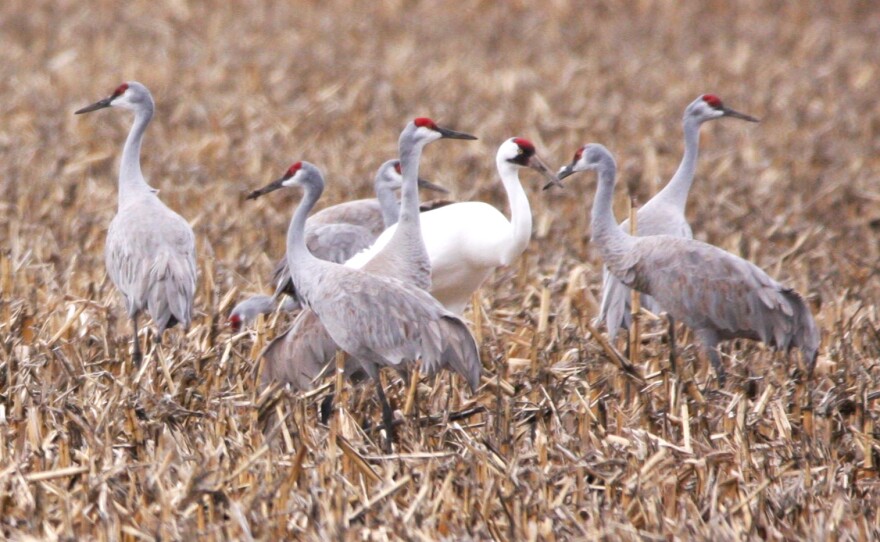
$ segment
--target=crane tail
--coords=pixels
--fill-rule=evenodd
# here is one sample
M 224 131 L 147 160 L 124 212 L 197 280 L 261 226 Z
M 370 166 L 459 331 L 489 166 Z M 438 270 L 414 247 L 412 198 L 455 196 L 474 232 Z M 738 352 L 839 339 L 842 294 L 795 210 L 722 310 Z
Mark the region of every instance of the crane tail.
M 150 288 L 147 300 L 148 311 L 157 325 L 160 335 L 168 328 L 179 322 L 187 329 L 191 322 L 192 303 L 195 290 L 195 268 L 183 261 L 172 257 L 166 252 L 162 252 L 157 257 L 149 271 L 148 283 Z
M 609 338 L 612 342 L 621 328 L 629 328 L 631 324 L 630 305 L 630 289 L 605 268 L 603 268 L 603 280 L 602 297 L 599 320 L 605 323 Z
M 440 356 L 441 366 L 449 368 L 466 379 L 472 391 L 476 390 L 480 383 L 480 378 L 482 371 L 482 364 L 480 359 L 478 346 L 470 331 L 461 319 L 453 316 L 443 316 L 440 322 L 441 331 L 443 339 L 443 350 Z
M 821 340 L 820 332 L 810 309 L 803 297 L 794 290 L 786 288 L 780 291 L 790 304 L 793 311 L 792 319 L 793 323 L 792 338 L 789 348 L 798 347 L 801 351 L 809 374 L 813 373 Z

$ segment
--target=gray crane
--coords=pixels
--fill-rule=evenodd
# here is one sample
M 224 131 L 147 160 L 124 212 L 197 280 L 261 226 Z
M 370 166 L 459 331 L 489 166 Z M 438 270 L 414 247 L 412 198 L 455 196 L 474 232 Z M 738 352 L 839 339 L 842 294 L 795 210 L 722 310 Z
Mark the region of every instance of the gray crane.
M 196 284 L 195 238 L 191 227 L 182 217 L 167 207 L 157 196 L 157 190 L 148 185 L 141 172 L 140 153 L 144 133 L 153 115 L 154 103 L 150 92 L 143 84 L 132 81 L 120 85 L 110 96 L 75 112 L 81 114 L 109 107 L 119 107 L 134 111 L 134 122 L 124 145 L 119 174 L 118 210 L 109 227 L 105 248 L 105 259 L 108 275 L 122 294 L 133 329 L 133 362 L 138 365 L 142 358 L 138 335 L 137 319 L 142 310 L 146 310 L 155 322 L 160 340 L 165 329 L 180 322 L 187 329 L 191 322 L 193 301 Z
M 376 257 L 363 264 L 363 270 L 378 275 L 398 278 L 424 289 L 430 288 L 431 273 L 429 258 L 422 239 L 418 196 L 419 164 L 423 147 L 432 141 L 443 138 L 462 139 L 477 139 L 473 136 L 438 127 L 431 119 L 417 118 L 406 125 L 399 138 L 399 152 L 402 171 L 401 205 L 399 209 L 400 227 L 396 234 Z M 289 330 L 275 339 L 267 346 L 262 355 L 266 361 L 263 374 L 264 383 L 273 380 L 290 383 L 300 389 L 308 389 L 324 370 L 338 348 L 313 312 L 307 309 L 299 314 Z M 359 365 L 358 361 L 350 358 L 346 362 L 346 374 L 352 374 Z
M 803 298 L 795 291 L 780 284 L 752 263 L 711 245 L 691 239 L 666 235 L 635 237 L 628 234 L 618 226 L 612 212 L 612 199 L 617 165 L 609 151 L 599 144 L 588 144 L 576 152 L 573 162 L 559 172 L 560 180 L 578 171 L 597 170 L 599 181 L 591 212 L 592 239 L 609 271 L 628 287 L 652 296 L 674 318 L 691 328 L 702 345 L 716 372 L 720 385 L 724 385 L 725 375 L 717 348 L 719 341 L 740 338 L 758 340 L 785 353 L 796 347 L 801 350 L 808 374 L 812 375 L 820 342 L 820 335 L 812 315 Z
M 668 184 L 637 211 L 637 236 L 664 235 L 693 239 L 693 234 L 685 215 L 688 194 L 694 178 L 699 150 L 700 128 L 704 122 L 725 117 L 735 118 L 758 123 L 758 119 L 726 107 L 716 95 L 706 94 L 696 99 L 686 107 L 683 117 L 684 153 L 680 165 Z M 627 329 L 631 326 L 630 290 L 603 266 L 603 276 L 602 299 L 599 320 L 605 322 L 609 336 L 613 341 L 620 328 Z M 641 295 L 641 306 L 656 314 L 663 312 L 663 308 L 650 296 Z M 625 232 L 630 233 L 628 218 L 619 225 Z M 674 342 L 674 322 L 670 320 L 670 339 Z
M 230 313 L 227 322 L 231 329 L 236 332 L 240 331 L 243 326 L 247 326 L 254 322 L 258 315 L 263 315 L 272 313 L 275 309 L 276 301 L 276 296 L 258 294 L 247 298 L 236 305 Z M 286 297 L 281 306 L 281 310 L 285 312 L 291 312 L 295 310 L 299 307 L 299 303 L 294 299 L 290 297 Z
M 381 403 L 386 434 L 386 450 L 390 450 L 393 434 L 393 414 L 379 379 L 379 368 L 383 366 L 400 367 L 420 359 L 425 373 L 432 375 L 442 368 L 448 368 L 463 376 L 474 391 L 478 386 L 482 369 L 477 344 L 464 322 L 446 309 L 423 289 L 393 277 L 381 276 L 318 259 L 307 248 L 304 231 L 306 219 L 323 191 L 324 181 L 318 168 L 307 162 L 297 162 L 280 178 L 257 192 L 254 197 L 288 186 L 298 186 L 304 189 L 304 195 L 295 212 L 288 231 L 287 253 L 293 281 L 300 296 L 319 319 L 334 342 L 344 351 L 359 361 L 365 372 L 375 381 L 377 394 Z M 421 128 L 420 136 L 426 140 L 442 137 L 441 129 Z M 400 223 L 412 212 L 408 203 L 409 191 L 404 191 Z
M 394 158 L 383 163 L 376 173 L 374 184 L 376 198 L 364 199 L 341 203 L 321 210 L 308 219 L 306 225 L 306 238 L 308 247 L 316 257 L 341 264 L 360 251 L 370 246 L 383 231 L 398 221 L 400 206 L 394 192 L 402 186 L 402 179 L 400 161 Z M 273 273 L 273 281 L 276 286 L 276 295 L 284 293 L 296 300 L 296 293 L 291 281 L 285 255 L 277 264 Z M 419 177 L 418 182 L 419 187 L 442 193 L 448 193 L 446 189 Z

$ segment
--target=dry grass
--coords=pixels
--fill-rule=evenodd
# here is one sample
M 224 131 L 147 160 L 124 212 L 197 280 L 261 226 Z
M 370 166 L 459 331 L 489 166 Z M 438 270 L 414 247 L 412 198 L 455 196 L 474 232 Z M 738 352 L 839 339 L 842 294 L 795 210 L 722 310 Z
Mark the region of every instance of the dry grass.
M 872 2 L 588 2 L 462 2 L 443 8 L 432 2 L 237 3 L 6 1 L 0 4 L 2 122 L 0 126 L 0 232 L 0 534 L 15 539 L 331 538 L 618 539 L 867 539 L 880 535 L 877 431 L 879 368 L 880 103 L 877 99 L 880 11 Z M 241 196 L 301 158 L 320 164 L 328 174 L 328 203 L 367 194 L 372 170 L 395 153 L 397 133 L 411 116 L 425 115 L 482 137 L 478 143 L 440 142 L 427 149 L 422 172 L 465 198 L 505 203 L 492 163 L 496 145 L 513 134 L 532 138 L 549 161 L 559 166 L 585 141 L 600 141 L 616 152 L 622 172 L 618 216 L 624 216 L 627 187 L 642 202 L 670 177 L 681 154 L 680 112 L 698 93 L 717 92 L 733 107 L 764 118 L 759 126 L 723 120 L 704 127 L 701 161 L 688 212 L 697 236 L 748 258 L 809 296 L 824 335 L 818 376 L 812 391 L 801 389 L 795 367 L 756 344 L 729 347 L 730 382 L 718 392 L 691 345 L 683 352 L 688 364 L 679 378 L 666 371 L 667 349 L 649 320 L 638 366 L 644 385 L 617 367 L 589 328 L 600 279 L 596 251 L 589 247 L 587 208 L 595 186 L 587 175 L 572 178 L 566 190 L 540 194 L 534 175 L 524 175 L 535 214 L 535 239 L 519 265 L 499 271 L 482 292 L 481 310 L 470 314 L 482 344 L 486 385 L 473 397 L 447 376 L 419 385 L 422 419 L 401 423 L 397 457 L 382 457 L 375 443 L 378 412 L 369 390 L 350 389 L 330 428 L 317 424 L 315 410 L 326 389 L 305 397 L 256 387 L 255 352 L 283 323 L 233 337 L 220 324 L 236 292 L 264 291 L 271 262 L 280 252 L 292 202 L 291 196 L 246 205 Z M 174 331 L 137 374 L 129 366 L 129 328 L 103 266 L 103 240 L 115 207 L 117 162 L 130 119 L 112 111 L 74 118 L 72 111 L 105 95 L 124 79 L 138 79 L 151 87 L 159 107 L 145 144 L 144 170 L 165 201 L 193 222 L 199 241 L 200 280 L 197 321 L 187 335 Z M 403 411 L 407 387 L 389 374 L 392 401 Z

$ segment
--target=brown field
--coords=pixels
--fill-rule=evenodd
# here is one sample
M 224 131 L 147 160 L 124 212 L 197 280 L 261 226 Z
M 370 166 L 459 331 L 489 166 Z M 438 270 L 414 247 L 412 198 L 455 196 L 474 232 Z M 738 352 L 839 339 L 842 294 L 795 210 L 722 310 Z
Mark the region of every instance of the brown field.
M 479 2 L 246 2 L 7 0 L 0 4 L 0 206 L 0 538 L 57 540 L 278 539 L 737 539 L 867 540 L 880 536 L 880 307 L 880 99 L 880 10 L 874 2 Z M 534 240 L 518 265 L 499 270 L 481 291 L 480 311 L 467 311 L 483 350 L 484 386 L 473 396 L 447 375 L 419 384 L 420 420 L 403 415 L 394 456 L 382 456 L 374 428 L 381 417 L 371 389 L 349 388 L 329 428 L 317 422 L 316 407 L 331 385 L 304 396 L 280 389 L 259 390 L 257 353 L 287 320 L 275 317 L 252 332 L 233 335 L 222 324 L 232 302 L 247 293 L 267 291 L 270 267 L 283 249 L 294 190 L 253 203 L 242 198 L 301 158 L 314 162 L 328 174 L 327 203 L 369 195 L 374 168 L 396 153 L 397 133 L 411 117 L 424 115 L 481 137 L 479 142 L 440 142 L 427 147 L 421 173 L 464 200 L 479 199 L 507 208 L 494 166 L 495 148 L 508 136 L 530 137 L 551 165 L 561 166 L 583 142 L 601 141 L 615 153 L 620 167 L 618 218 L 627 210 L 627 192 L 643 203 L 671 176 L 681 156 L 681 110 L 704 91 L 718 93 L 731 107 L 763 118 L 759 125 L 725 119 L 704 125 L 701 158 L 688 212 L 696 236 L 749 259 L 807 296 L 824 335 L 816 378 L 806 387 L 795 364 L 757 344 L 742 341 L 725 346 L 728 383 L 721 391 L 687 334 L 681 373 L 670 373 L 661 323 L 647 321 L 637 365 L 643 384 L 621 371 L 588 328 L 596 312 L 601 263 L 589 240 L 589 208 L 595 188 L 594 174 L 574 175 L 563 190 L 541 192 L 537 174 L 522 173 L 535 215 Z M 144 144 L 143 169 L 166 203 L 190 220 L 197 234 L 200 274 L 195 323 L 187 334 L 173 329 L 137 373 L 130 367 L 130 326 L 102 262 L 106 229 L 116 209 L 118 160 L 131 117 L 116 110 L 75 117 L 72 111 L 103 97 L 128 78 L 149 86 L 158 106 Z M 403 413 L 408 387 L 390 372 L 385 375 L 392 403 Z

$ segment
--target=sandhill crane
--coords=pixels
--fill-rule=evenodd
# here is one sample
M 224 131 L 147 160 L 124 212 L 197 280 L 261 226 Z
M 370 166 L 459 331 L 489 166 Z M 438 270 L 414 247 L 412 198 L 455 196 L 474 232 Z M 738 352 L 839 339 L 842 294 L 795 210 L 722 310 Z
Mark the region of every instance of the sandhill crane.
M 431 119 L 417 118 L 407 124 L 401 133 L 398 144 L 402 173 L 401 205 L 399 211 L 400 226 L 395 236 L 371 261 L 365 263 L 363 270 L 376 275 L 398 278 L 423 289 L 430 287 L 430 266 L 427 253 L 421 235 L 418 193 L 418 173 L 421 154 L 425 145 L 442 138 L 463 139 L 477 139 L 473 136 L 438 127 Z M 266 361 L 263 374 L 264 382 L 275 380 L 290 383 L 300 389 L 308 389 L 333 358 L 337 347 L 312 310 L 306 309 L 299 314 L 288 331 L 273 340 L 264 351 L 262 355 Z M 349 358 L 346 362 L 346 373 L 351 374 L 359 362 Z
M 686 107 L 683 117 L 684 153 L 680 165 L 668 184 L 637 211 L 637 236 L 666 235 L 692 239 L 693 233 L 684 214 L 689 191 L 694 179 L 699 149 L 700 127 L 704 122 L 725 117 L 735 118 L 758 123 L 758 119 L 726 107 L 716 95 L 706 94 L 697 98 Z M 631 324 L 630 289 L 625 286 L 603 267 L 603 278 L 602 299 L 599 320 L 606 323 L 609 336 L 613 341 L 619 328 L 628 329 Z M 651 296 L 641 295 L 641 305 L 657 315 L 664 311 Z M 629 234 L 629 219 L 625 219 L 619 226 Z M 670 321 L 670 335 L 674 338 L 674 323 Z
M 820 340 L 819 332 L 809 308 L 797 292 L 778 283 L 754 264 L 711 245 L 691 239 L 662 235 L 643 237 L 630 236 L 619 227 L 613 215 L 612 200 L 616 171 L 614 159 L 606 148 L 597 144 L 587 144 L 576 153 L 573 161 L 559 172 L 560 180 L 577 171 L 597 170 L 599 182 L 591 213 L 592 242 L 596 244 L 605 265 L 626 286 L 652 296 L 675 319 L 690 327 L 700 341 L 716 372 L 720 385 L 724 384 L 724 372 L 717 349 L 718 341 L 736 338 L 759 340 L 779 350 L 788 351 L 795 347 L 800 348 L 810 376 L 814 368 Z
M 374 184 L 376 198 L 350 201 L 328 207 L 314 214 L 306 223 L 306 239 L 308 247 L 317 258 L 339 263 L 343 263 L 355 254 L 371 245 L 384 230 L 398 221 L 400 206 L 394 192 L 402 186 L 402 178 L 400 160 L 394 159 L 383 162 L 376 174 Z M 281 292 L 295 299 L 296 294 L 291 281 L 286 257 L 282 257 L 277 264 L 273 273 L 273 281 L 276 286 L 276 296 Z M 444 193 L 448 190 L 419 177 L 418 187 Z
M 420 358 L 425 372 L 430 375 L 442 368 L 448 368 L 462 375 L 474 391 L 478 386 L 482 369 L 476 342 L 464 322 L 446 309 L 426 291 L 395 278 L 379 276 L 315 258 L 307 248 L 304 231 L 306 217 L 321 195 L 325 183 L 318 168 L 307 162 L 297 162 L 280 178 L 259 191 L 254 197 L 287 186 L 298 186 L 304 188 L 304 195 L 293 216 L 288 233 L 287 253 L 293 281 L 300 296 L 317 316 L 330 336 L 340 348 L 359 361 L 366 373 L 374 380 L 383 411 L 383 420 L 387 433 L 386 449 L 390 448 L 393 431 L 393 417 L 377 372 L 381 366 L 401 367 Z M 428 127 L 420 127 L 422 138 L 439 138 L 440 134 Z M 408 195 L 405 191 L 401 220 L 406 216 Z
M 533 144 L 524 138 L 510 138 L 500 146 L 496 156 L 496 165 L 511 207 L 510 221 L 494 207 L 483 202 L 460 202 L 421 214 L 421 232 L 430 259 L 431 273 L 431 293 L 452 312 L 461 314 L 473 294 L 496 267 L 509 264 L 523 252 L 531 237 L 532 218 L 528 199 L 519 179 L 518 168 L 528 167 L 538 171 L 553 183 L 558 182 L 555 176 L 537 154 Z M 384 232 L 373 246 L 350 259 L 345 265 L 359 266 L 370 260 L 389 243 L 400 226 L 393 226 Z
M 181 322 L 185 329 L 190 326 L 196 281 L 195 241 L 192 228 L 182 217 L 170 209 L 157 197 L 156 190 L 149 186 L 142 175 L 140 164 L 140 151 L 144 133 L 153 115 L 154 103 L 149 90 L 140 83 L 132 81 L 120 85 L 110 96 L 75 112 L 81 114 L 109 107 L 119 107 L 134 111 L 134 122 L 124 145 L 119 174 L 118 210 L 109 227 L 105 248 L 105 259 L 108 275 L 122 294 L 133 328 L 133 361 L 138 365 L 142 357 L 138 336 L 137 321 L 140 312 L 145 308 L 156 324 L 160 341 L 165 329 Z
M 276 296 L 260 295 L 254 295 L 238 303 L 230 312 L 227 322 L 234 332 L 240 331 L 243 326 L 249 325 L 260 315 L 270 314 L 275 310 L 276 300 Z M 294 298 L 286 297 L 281 306 L 281 310 L 285 312 L 291 312 L 299 308 L 299 304 Z

